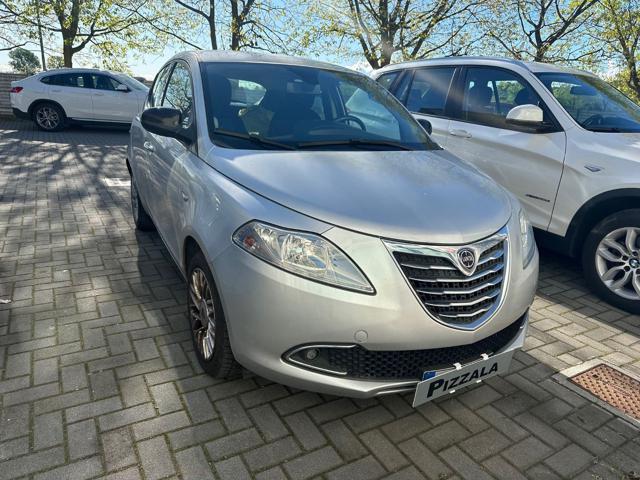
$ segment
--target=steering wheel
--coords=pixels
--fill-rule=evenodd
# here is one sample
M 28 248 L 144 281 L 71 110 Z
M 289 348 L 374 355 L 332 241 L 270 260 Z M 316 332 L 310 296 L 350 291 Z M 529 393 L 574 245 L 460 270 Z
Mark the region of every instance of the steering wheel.
M 335 119 L 334 118 L 334 122 L 342 122 L 347 123 L 351 121 L 355 122 L 363 131 L 366 131 L 366 126 L 362 120 L 355 116 L 351 115 L 344 115 L 346 116 L 339 117 Z
M 604 117 L 600 114 L 594 114 L 582 122 L 583 127 L 594 126 L 599 126 L 603 125 L 604 121 Z

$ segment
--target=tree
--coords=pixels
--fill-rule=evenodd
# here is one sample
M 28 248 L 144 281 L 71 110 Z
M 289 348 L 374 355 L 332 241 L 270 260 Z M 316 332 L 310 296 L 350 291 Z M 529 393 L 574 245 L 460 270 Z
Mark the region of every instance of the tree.
M 47 65 L 49 69 L 55 69 L 64 67 L 64 60 L 62 56 L 56 55 L 52 55 L 47 57 Z
M 320 18 L 320 30 L 326 35 L 344 40 L 356 42 L 371 67 L 375 69 L 388 65 L 396 54 L 403 59 L 425 58 L 437 52 L 453 55 L 461 53 L 462 43 L 456 44 L 455 40 L 473 25 L 475 11 L 483 4 L 485 0 L 380 0 L 376 2 L 369 0 L 327 0 L 323 3 L 318 3 L 316 12 Z M 447 51 L 443 51 L 444 47 L 449 47 Z
M 150 37 L 145 26 L 155 15 L 154 7 L 155 3 L 144 0 L 37 0 L 33 1 L 25 0 L 17 4 L 8 4 L 9 0 L 0 0 L 16 18 L 20 18 L 24 25 L 31 28 L 40 26 L 45 32 L 59 35 L 62 41 L 62 54 L 65 67 L 73 67 L 73 56 L 88 47 L 94 48 L 103 56 L 116 63 L 126 56 L 127 51 L 131 49 L 153 49 L 155 39 Z
M 544 62 L 572 62 L 584 60 L 596 54 L 598 50 L 585 41 L 586 36 L 577 37 L 585 33 L 586 23 L 594 12 L 594 5 L 600 0 L 508 0 L 493 5 L 484 24 L 491 42 L 500 46 L 499 50 L 516 59 Z
M 597 41 L 603 42 L 614 61 L 622 66 L 622 71 L 614 83 L 627 93 L 640 100 L 640 75 L 638 71 L 638 64 L 640 60 L 640 0 L 601 0 L 598 9 L 598 17 L 594 34 Z
M 161 32 L 172 36 L 188 46 L 199 49 L 203 48 L 241 50 L 249 49 L 292 53 L 299 52 L 300 30 L 294 27 L 300 8 L 299 2 L 288 2 L 281 0 L 172 0 L 175 8 L 174 12 L 182 19 L 179 23 L 174 20 L 174 15 L 169 15 L 152 25 Z M 198 44 L 194 39 L 193 31 L 198 29 L 198 25 L 204 26 L 205 33 L 210 42 L 206 47 Z
M 37 72 L 40 68 L 40 63 L 36 55 L 30 51 L 24 48 L 19 47 L 9 51 L 10 64 L 13 69 L 17 72 L 31 75 Z
M 10 4 L 10 0 L 0 0 L 0 51 L 4 51 L 11 50 L 17 47 L 23 47 L 27 43 L 18 32 L 17 24 L 19 20 L 14 11 L 12 1 Z

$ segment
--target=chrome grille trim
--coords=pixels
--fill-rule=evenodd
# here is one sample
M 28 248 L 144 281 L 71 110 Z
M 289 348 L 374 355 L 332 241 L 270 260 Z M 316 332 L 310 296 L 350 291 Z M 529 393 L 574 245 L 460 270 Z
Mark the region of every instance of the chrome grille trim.
M 441 323 L 454 328 L 468 330 L 475 330 L 491 318 L 501 305 L 507 283 L 509 255 L 508 242 L 508 232 L 505 226 L 497 233 L 483 240 L 467 245 L 430 245 L 408 244 L 389 241 L 384 242 L 420 303 L 430 316 Z M 476 260 L 476 266 L 470 271 L 460 265 L 457 253 L 462 248 L 473 250 Z

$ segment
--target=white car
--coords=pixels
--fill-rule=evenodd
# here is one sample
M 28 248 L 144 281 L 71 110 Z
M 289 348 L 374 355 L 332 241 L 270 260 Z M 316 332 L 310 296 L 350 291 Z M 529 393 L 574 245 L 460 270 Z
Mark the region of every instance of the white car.
M 149 90 L 146 85 L 124 74 L 94 69 L 65 68 L 40 73 L 11 83 L 10 100 L 14 115 L 20 118 L 32 119 L 40 129 L 48 131 L 60 130 L 70 123 L 93 123 L 130 124 L 137 113 L 142 109 Z
M 402 102 L 427 129 L 432 129 L 432 137 L 444 148 L 470 163 L 516 194 L 536 229 L 536 238 L 541 244 L 581 259 L 587 284 L 597 293 L 612 304 L 633 313 L 640 313 L 640 107 L 607 83 L 591 73 L 544 64 L 485 57 L 457 57 L 404 63 L 390 66 L 374 72 L 373 76 Z

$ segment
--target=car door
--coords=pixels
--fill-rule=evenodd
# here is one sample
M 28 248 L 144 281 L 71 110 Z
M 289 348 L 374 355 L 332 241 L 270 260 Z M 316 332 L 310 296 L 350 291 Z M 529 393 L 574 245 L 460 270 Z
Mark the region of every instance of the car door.
M 127 123 L 131 122 L 138 112 L 139 107 L 137 99 L 127 86 L 118 81 L 110 75 L 98 73 L 96 74 L 91 74 L 93 87 L 92 90 L 92 99 L 93 115 L 95 120 Z M 118 90 L 118 86 L 124 86 L 128 90 Z
M 409 70 L 405 72 L 405 77 L 394 86 L 394 94 L 400 99 L 415 118 L 429 121 L 432 127 L 431 137 L 442 147 L 446 147 L 449 136 L 448 134 L 450 121 L 448 117 L 448 98 L 456 68 L 452 66 L 434 66 Z
M 158 189 L 152 188 L 151 183 L 155 177 L 152 171 L 156 165 L 154 162 L 154 149 L 151 136 L 152 135 L 143 128 L 132 130 L 132 134 L 135 138 L 132 137 L 132 154 L 135 158 L 130 162 L 133 170 L 133 175 L 137 182 L 137 188 L 146 209 L 153 219 L 156 214 L 152 193 Z M 162 68 L 155 78 L 152 87 L 149 92 L 143 109 L 161 105 L 169 75 L 173 66 L 173 62 Z
M 458 101 L 449 128 L 448 150 L 474 165 L 516 195 L 523 205 L 534 226 L 546 230 L 549 225 L 563 168 L 566 143 L 566 135 L 535 90 L 525 79 L 513 71 L 496 67 L 474 67 L 466 67 L 462 73 L 459 94 L 451 96 Z M 534 104 L 542 108 L 546 127 L 538 129 L 515 126 L 506 122 L 507 113 L 517 105 Z
M 180 244 L 181 232 L 186 222 L 185 213 L 192 204 L 185 164 L 198 160 L 195 150 L 195 145 L 188 146 L 176 139 L 146 132 L 149 144 L 147 148 L 150 167 L 149 172 L 152 177 L 149 185 L 151 190 L 150 194 L 153 204 L 153 219 L 167 247 L 176 259 L 180 258 Z M 160 106 L 180 110 L 182 118 L 182 128 L 186 129 L 195 127 L 195 113 L 193 103 L 193 86 L 188 66 L 179 60 L 174 66 L 169 75 L 164 95 Z
M 91 80 L 87 73 L 79 72 L 69 72 L 71 73 L 58 74 L 54 75 L 49 78 L 49 95 L 50 99 L 60 104 L 63 108 L 67 117 L 77 119 L 90 119 L 92 115 L 91 94 L 90 84 Z

